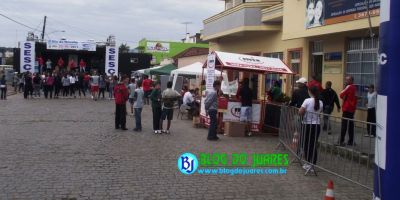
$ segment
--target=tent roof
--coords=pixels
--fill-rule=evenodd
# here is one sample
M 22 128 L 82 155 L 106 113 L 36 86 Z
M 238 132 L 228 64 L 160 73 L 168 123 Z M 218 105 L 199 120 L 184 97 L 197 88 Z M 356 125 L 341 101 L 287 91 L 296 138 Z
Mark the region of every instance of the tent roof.
M 150 71 L 150 75 L 170 75 L 171 71 L 177 69 L 177 67 L 173 64 L 169 64 L 164 66 L 163 66 L 157 69 L 151 69 Z
M 171 75 L 192 76 L 201 76 L 203 72 L 203 67 L 202 69 L 203 64 L 201 62 L 198 62 L 191 64 L 181 68 L 179 68 L 175 70 L 171 71 Z M 216 70 L 215 71 L 216 76 L 220 75 L 221 73 L 220 71 Z M 207 70 L 204 70 L 204 74 L 208 73 L 207 72 Z
M 214 54 L 216 54 L 216 68 L 222 67 L 223 69 L 227 69 L 247 71 L 254 71 L 260 73 L 271 73 L 290 74 L 294 74 L 291 70 L 282 60 L 275 58 L 269 58 L 265 57 L 248 55 L 223 52 L 215 51 Z M 207 63 L 206 64 L 202 67 L 206 67 Z

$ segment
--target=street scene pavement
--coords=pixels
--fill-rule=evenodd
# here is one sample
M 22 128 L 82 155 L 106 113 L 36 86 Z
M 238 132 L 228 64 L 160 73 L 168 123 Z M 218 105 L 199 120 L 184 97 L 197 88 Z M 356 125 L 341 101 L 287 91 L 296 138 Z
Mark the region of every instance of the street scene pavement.
M 195 154 L 216 152 L 225 153 L 243 152 L 248 153 L 288 153 L 281 149 L 277 150 L 278 138 L 269 135 L 240 138 L 220 136 L 221 140 L 212 142 L 206 140 L 207 130 L 193 128 L 191 121 L 174 118 L 170 135 L 153 135 L 152 130 L 151 106 L 145 106 L 142 116 L 143 120 L 143 132 L 133 132 L 134 120 L 131 116 L 127 117 L 128 131 L 114 130 L 114 103 L 106 99 L 95 102 L 89 98 L 83 99 L 34 99 L 24 100 L 21 94 L 9 96 L 7 101 L 0 101 L 0 199 L 146 199 L 275 199 L 320 200 L 324 197 L 328 180 L 334 181 L 336 199 L 347 200 L 371 199 L 372 191 L 366 189 L 318 170 L 318 176 L 304 175 L 304 171 L 298 163 L 290 164 L 286 175 L 201 175 L 197 174 L 189 175 L 181 174 L 177 168 L 177 159 L 183 152 L 190 152 Z

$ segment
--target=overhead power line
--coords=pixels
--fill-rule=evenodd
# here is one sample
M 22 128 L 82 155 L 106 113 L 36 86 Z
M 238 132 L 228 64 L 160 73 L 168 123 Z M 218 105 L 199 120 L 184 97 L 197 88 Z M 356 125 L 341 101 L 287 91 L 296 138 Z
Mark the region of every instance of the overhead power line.
M 20 25 L 33 30 L 34 31 L 36 31 L 36 29 L 32 27 L 22 23 L 11 18 L 1 13 L 0 12 L 0 16 L 3 16 L 5 18 L 9 19 L 9 20 L 14 22 Z

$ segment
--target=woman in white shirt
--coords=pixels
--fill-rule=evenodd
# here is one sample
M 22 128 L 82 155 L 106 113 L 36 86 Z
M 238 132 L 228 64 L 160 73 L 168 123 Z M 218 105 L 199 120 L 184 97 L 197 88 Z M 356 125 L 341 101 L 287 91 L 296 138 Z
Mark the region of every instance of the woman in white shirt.
M 298 113 L 303 117 L 302 125 L 303 123 L 302 130 L 302 145 L 304 153 L 305 159 L 308 163 L 303 165 L 303 168 L 308 171 L 313 171 L 312 166 L 308 164 L 309 163 L 315 165 L 317 160 L 317 149 L 316 147 L 320 132 L 320 122 L 321 118 L 320 114 L 323 108 L 323 102 L 319 98 L 319 91 L 317 87 L 310 87 L 309 90 L 310 98 L 305 99 Z

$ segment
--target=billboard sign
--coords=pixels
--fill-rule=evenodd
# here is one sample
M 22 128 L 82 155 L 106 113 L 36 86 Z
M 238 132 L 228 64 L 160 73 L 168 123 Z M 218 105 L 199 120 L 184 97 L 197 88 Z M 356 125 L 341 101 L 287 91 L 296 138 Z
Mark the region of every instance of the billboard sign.
M 146 52 L 154 52 L 169 53 L 170 49 L 170 45 L 169 43 L 159 42 L 147 42 Z
M 365 0 L 307 0 L 306 11 L 306 28 L 311 28 L 334 24 L 349 21 L 366 18 L 368 17 L 367 9 L 367 5 Z M 380 16 L 380 0 L 368 0 L 370 16 Z

